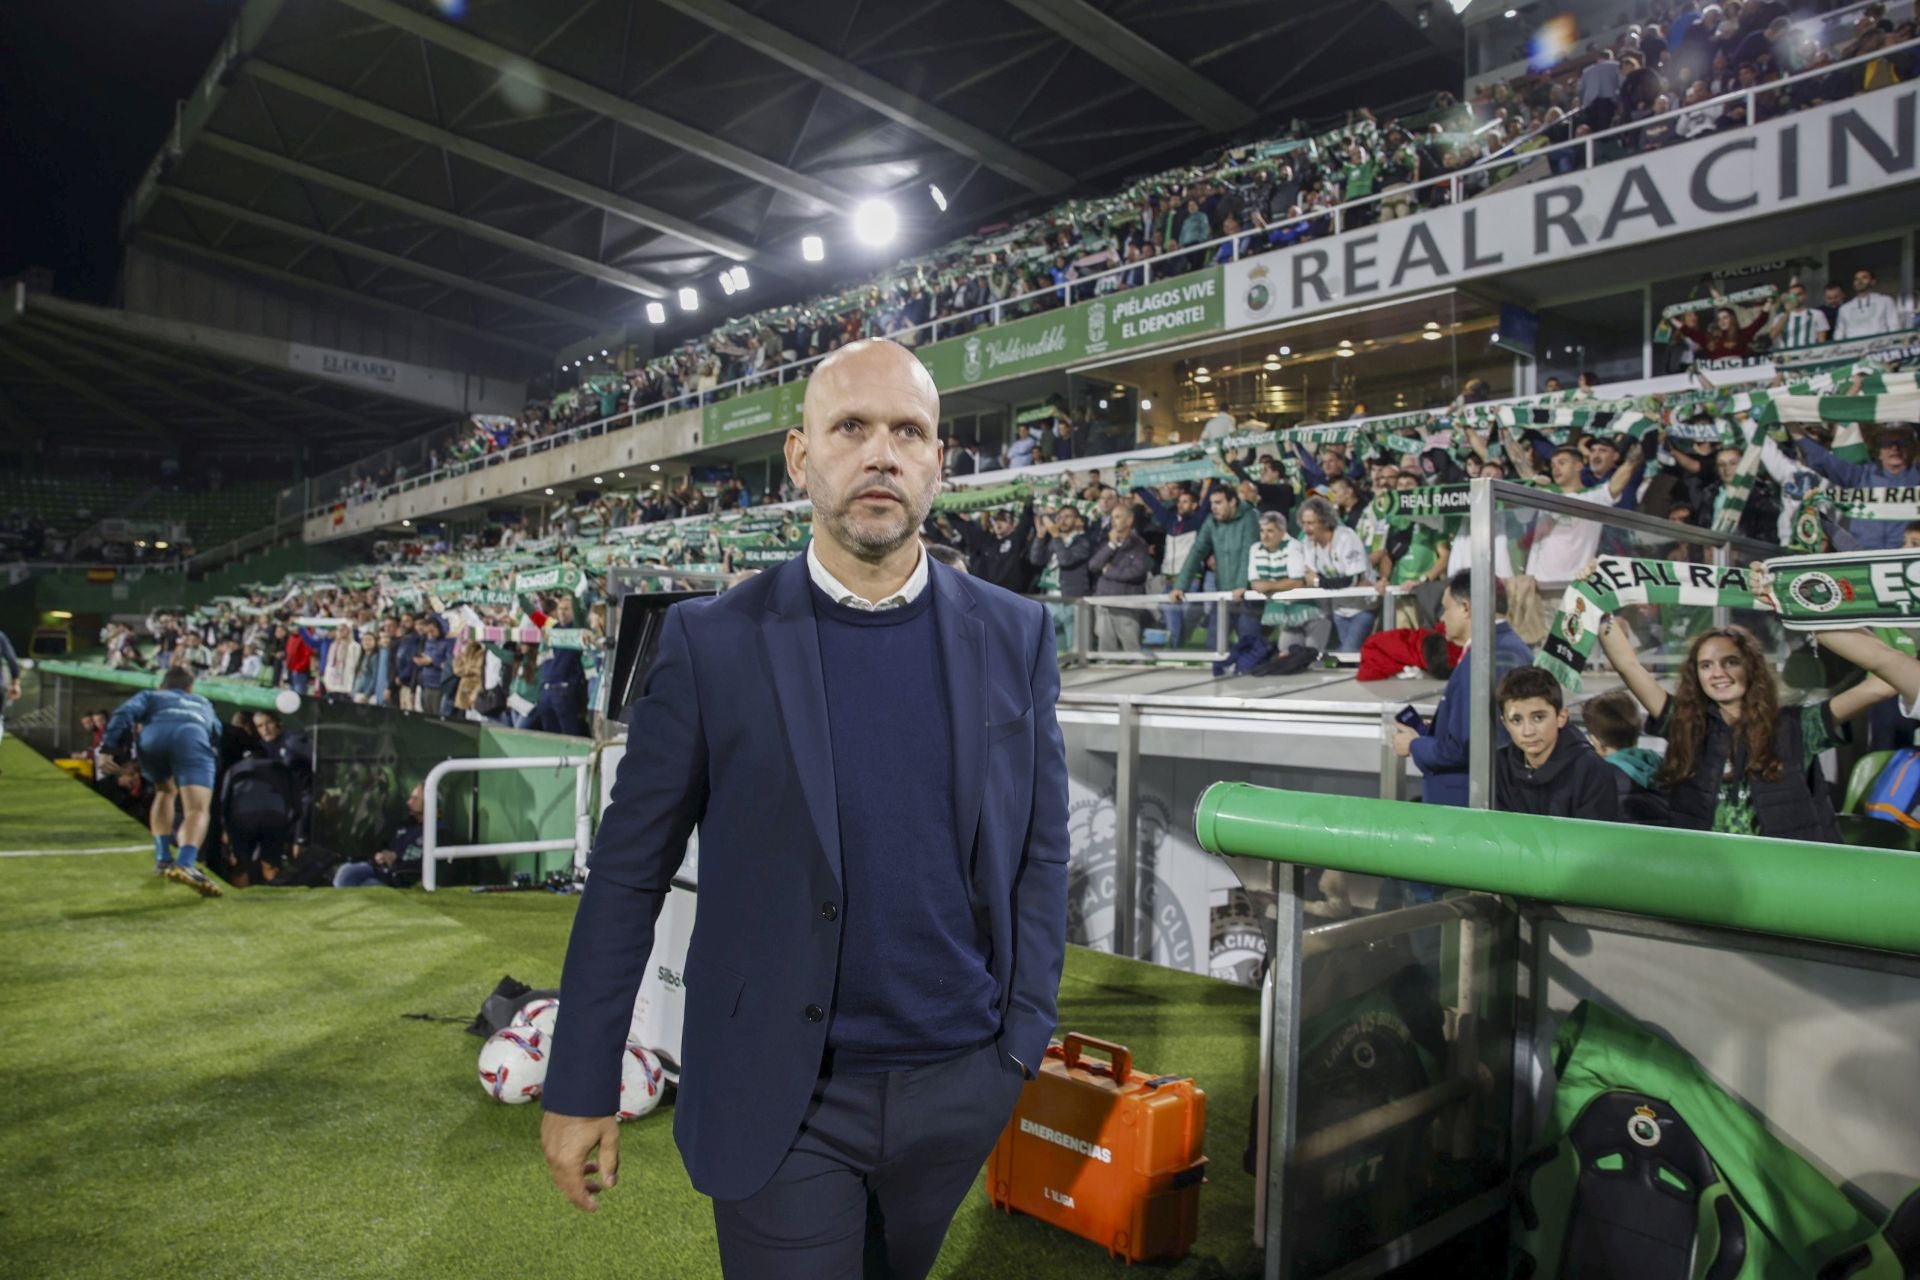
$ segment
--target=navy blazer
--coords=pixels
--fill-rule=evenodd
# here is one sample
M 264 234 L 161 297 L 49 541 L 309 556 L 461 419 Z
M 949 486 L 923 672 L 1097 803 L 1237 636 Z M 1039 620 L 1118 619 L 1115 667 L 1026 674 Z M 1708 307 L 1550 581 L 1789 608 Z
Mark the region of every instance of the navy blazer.
M 1422 802 L 1466 807 L 1469 798 L 1468 749 L 1470 718 L 1470 661 L 1465 653 L 1448 678 L 1429 733 L 1413 740 L 1410 753 L 1422 776 Z M 1532 651 L 1504 619 L 1496 621 L 1494 642 L 1495 684 L 1515 668 L 1532 665 Z M 1507 740 L 1496 710 L 1494 721 L 1495 749 Z
M 675 1135 L 695 1189 L 720 1200 L 746 1199 L 770 1179 L 800 1128 L 823 1059 L 837 979 L 843 899 L 838 807 L 812 586 L 803 555 L 711 598 L 677 604 L 666 614 L 658 658 L 628 716 L 627 748 L 588 863 L 591 873 L 577 911 L 562 978 L 563 1021 L 549 1065 L 543 1105 L 560 1114 L 607 1116 L 616 1110 L 621 1053 L 661 904 L 696 825 L 701 833 L 698 909 L 685 969 L 686 1003 Z M 1059 683 L 1051 618 L 1043 606 L 932 561 L 929 567 L 940 668 L 952 721 L 953 800 L 961 847 L 970 850 L 972 898 L 987 921 L 998 991 L 1001 1049 L 1029 1070 L 1037 1069 L 1055 1025 L 1057 989 L 1065 952 L 1068 780 L 1055 709 Z

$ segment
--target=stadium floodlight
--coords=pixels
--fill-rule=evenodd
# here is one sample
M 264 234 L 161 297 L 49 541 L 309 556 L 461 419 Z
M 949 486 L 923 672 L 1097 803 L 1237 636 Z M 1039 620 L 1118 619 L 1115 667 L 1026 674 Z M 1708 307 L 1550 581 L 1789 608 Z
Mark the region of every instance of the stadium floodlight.
M 1291 354 L 1291 350 L 1290 346 L 1283 344 L 1278 349 L 1278 355 L 1283 356 L 1287 356 Z
M 884 200 L 872 199 L 863 202 L 856 208 L 853 221 L 855 236 L 867 245 L 880 246 L 890 243 L 894 239 L 897 229 L 897 215 L 892 205 Z
M 1509 8 L 1504 11 L 1503 17 L 1507 19 L 1515 19 L 1518 15 L 1518 9 Z
M 544 491 L 547 496 L 552 496 L 555 492 L 552 487 L 546 487 Z
M 929 184 L 929 195 L 933 202 L 940 212 L 944 213 L 948 207 L 948 200 L 938 185 Z
M 596 485 L 600 485 L 604 483 L 603 477 L 597 475 L 592 478 L 592 482 Z
M 654 463 L 649 465 L 652 472 L 659 472 L 661 469 L 660 464 Z
M 718 278 L 725 295 L 730 296 L 737 290 L 730 273 L 726 272 L 721 272 Z
M 735 289 L 743 291 L 750 286 L 750 278 L 745 265 L 735 265 L 728 274 L 731 279 Z
M 608 349 L 603 349 L 599 354 L 603 357 L 607 357 L 611 354 Z
M 1109 402 L 1103 398 L 1098 400 L 1098 407 L 1102 410 L 1107 410 Z
M 697 311 L 699 304 L 699 296 L 696 290 L 690 287 L 681 287 L 678 292 L 678 301 L 682 310 L 689 312 Z
M 1142 411 L 1150 411 L 1152 407 L 1152 403 L 1150 399 L 1144 398 L 1140 402 L 1140 407 Z
M 169 545 L 167 541 L 163 540 L 156 540 L 153 544 L 154 548 L 158 550 L 163 550 L 167 549 Z
M 412 525 L 410 519 L 403 518 L 402 523 L 403 527 Z
M 647 302 L 645 309 L 645 314 L 648 321 L 655 325 L 663 324 L 667 317 L 666 308 L 661 302 Z
M 809 262 L 818 262 L 824 260 L 824 242 L 821 237 L 813 235 L 803 237 L 801 244 L 803 259 Z

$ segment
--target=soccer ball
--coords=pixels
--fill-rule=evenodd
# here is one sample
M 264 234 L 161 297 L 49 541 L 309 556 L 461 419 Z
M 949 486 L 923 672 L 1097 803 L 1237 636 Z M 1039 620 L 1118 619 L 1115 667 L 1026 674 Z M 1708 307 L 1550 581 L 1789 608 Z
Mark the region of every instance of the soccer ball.
M 481 1088 L 496 1100 L 508 1104 L 522 1104 L 541 1095 L 548 1064 L 549 1047 L 545 1036 L 535 1027 L 507 1027 L 494 1034 L 483 1046 L 478 1058 L 478 1077 Z
M 542 998 L 530 1001 L 510 1021 L 512 1026 L 533 1026 L 549 1041 L 554 1037 L 560 1001 L 555 998 Z
M 623 1054 L 619 1109 L 616 1115 L 620 1121 L 630 1121 L 644 1116 L 658 1106 L 665 1089 L 664 1073 L 658 1061 L 647 1049 L 629 1040 Z

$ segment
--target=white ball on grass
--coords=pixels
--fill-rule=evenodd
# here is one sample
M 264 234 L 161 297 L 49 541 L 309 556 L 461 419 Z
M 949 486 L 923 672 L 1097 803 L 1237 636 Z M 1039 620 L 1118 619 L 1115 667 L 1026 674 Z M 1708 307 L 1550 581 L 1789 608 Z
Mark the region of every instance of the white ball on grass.
M 559 1008 L 558 998 L 542 998 L 530 1001 L 515 1014 L 511 1022 L 512 1026 L 531 1026 L 539 1030 L 547 1040 L 551 1041 L 555 1033 Z
M 546 1038 L 536 1027 L 507 1027 L 489 1038 L 480 1051 L 478 1062 L 478 1077 L 481 1088 L 496 1100 L 508 1104 L 526 1103 L 540 1097 L 547 1069 L 549 1052 Z
M 645 1116 L 659 1105 L 666 1087 L 663 1069 L 655 1056 L 639 1044 L 629 1041 L 623 1053 L 620 1093 L 617 1116 L 620 1121 L 629 1121 Z

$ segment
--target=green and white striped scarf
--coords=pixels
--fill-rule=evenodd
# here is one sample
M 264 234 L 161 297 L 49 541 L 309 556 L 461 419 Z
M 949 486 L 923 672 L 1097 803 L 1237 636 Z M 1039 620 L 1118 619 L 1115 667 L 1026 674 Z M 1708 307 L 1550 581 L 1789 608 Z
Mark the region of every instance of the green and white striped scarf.
M 1601 556 L 1592 575 L 1568 586 L 1536 665 L 1549 671 L 1570 691 L 1581 688 L 1580 675 L 1596 641 L 1599 618 L 1627 605 L 1645 604 L 1752 609 L 1766 607 L 1753 595 L 1753 580 L 1745 569 L 1688 562 L 1672 562 Z M 1920 617 L 1920 551 L 1875 551 L 1777 557 L 1762 564 L 1774 610 L 1788 630 L 1807 631 L 1913 625 Z
M 1845 373 L 1828 373 L 1768 390 L 1736 394 L 1729 399 L 1731 411 L 1751 413 L 1756 420 L 1768 425 L 1787 422 L 1878 423 L 1920 419 L 1920 392 L 1914 373 L 1890 373 L 1875 371 L 1865 376 L 1859 394 L 1850 393 L 1852 378 Z
M 1595 645 L 1600 618 L 1626 605 L 1644 604 L 1752 608 L 1755 604 L 1746 570 L 1737 568 L 1719 568 L 1710 564 L 1604 556 L 1597 561 L 1593 575 L 1568 585 L 1535 665 L 1547 670 L 1570 692 L 1582 688 L 1580 676 Z

